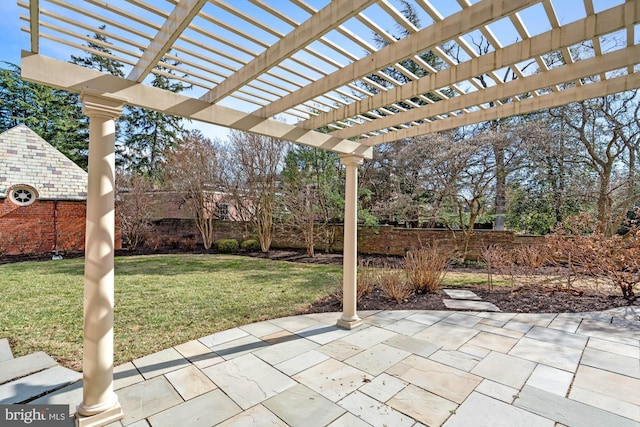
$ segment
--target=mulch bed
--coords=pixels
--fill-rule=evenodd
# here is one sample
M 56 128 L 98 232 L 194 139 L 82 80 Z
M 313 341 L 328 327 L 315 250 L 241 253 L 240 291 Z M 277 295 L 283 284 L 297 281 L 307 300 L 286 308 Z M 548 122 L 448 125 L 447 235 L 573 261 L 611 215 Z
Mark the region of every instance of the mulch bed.
M 505 289 L 494 289 L 490 292 L 484 287 L 473 287 L 455 288 L 471 290 L 484 301 L 490 302 L 499 307 L 502 312 L 523 313 L 554 313 L 599 311 L 636 304 L 620 296 L 591 293 L 576 295 L 559 290 L 552 290 L 548 288 L 528 286 Z M 442 300 L 449 297 L 442 291 L 436 293 L 416 294 L 399 303 L 388 298 L 382 290 L 376 288 L 372 293 L 362 298 L 358 303 L 358 310 L 448 310 Z M 332 295 L 309 306 L 305 311 L 306 313 L 327 312 L 341 311 L 341 304 L 337 297 Z
M 494 287 L 491 291 L 484 285 L 455 288 L 471 290 L 483 300 L 495 304 L 502 312 L 525 313 L 554 313 L 599 311 L 638 304 L 638 297 L 631 302 L 612 290 L 611 294 L 591 291 L 577 292 L 569 292 L 565 289 L 540 286 L 517 286 L 505 288 Z M 442 300 L 449 297 L 442 291 L 434 293 L 414 294 L 400 302 L 389 299 L 381 289 L 375 288 L 370 294 L 363 297 L 358 303 L 358 310 L 448 310 Z M 257 256 L 295 262 L 330 264 L 342 264 L 342 254 L 330 254 L 318 253 L 313 259 L 300 251 L 284 251 L 272 250 L 267 254 L 251 254 Z M 342 311 L 341 302 L 334 294 L 311 305 L 305 311 L 306 313 Z M 386 256 L 361 256 L 359 260 L 360 265 L 375 266 L 398 266 L 402 261 L 400 257 Z M 468 268 L 454 268 L 450 271 L 469 271 Z M 473 269 L 478 272 L 483 270 Z

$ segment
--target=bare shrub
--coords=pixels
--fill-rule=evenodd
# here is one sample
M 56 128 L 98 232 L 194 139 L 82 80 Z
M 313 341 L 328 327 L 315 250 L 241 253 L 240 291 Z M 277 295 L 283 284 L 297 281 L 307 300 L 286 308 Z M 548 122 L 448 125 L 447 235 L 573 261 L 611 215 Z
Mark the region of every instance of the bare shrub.
M 179 245 L 180 248 L 186 250 L 191 251 L 195 250 L 196 246 L 196 241 L 195 237 L 191 236 L 187 237 L 184 237 L 180 240 Z
M 512 251 L 506 249 L 500 246 L 493 245 L 483 249 L 482 255 L 486 265 L 489 282 L 490 291 L 493 285 L 493 276 L 496 275 L 510 282 L 512 286 L 515 285 L 516 279 L 518 274 L 518 270 L 515 255 Z
M 412 294 L 413 290 L 412 286 L 405 280 L 401 272 L 397 270 L 384 268 L 378 273 L 379 285 L 381 289 L 389 299 L 392 299 L 399 303 L 403 302 Z
M 493 278 L 494 274 L 498 271 L 498 267 L 500 263 L 501 248 L 495 245 L 489 245 L 481 249 L 481 260 L 484 262 L 487 273 L 487 281 L 489 293 L 493 290 Z
M 418 250 L 408 252 L 405 257 L 404 262 L 408 283 L 412 286 L 413 290 L 419 293 L 430 292 L 435 292 L 440 289 L 442 281 L 446 274 L 448 266 L 452 256 L 451 251 L 434 244 L 435 245 L 428 245 Z
M 593 217 L 586 214 L 581 214 L 571 219 L 547 238 L 547 246 L 552 254 L 556 266 L 566 268 L 565 279 L 569 288 L 578 277 L 588 277 L 598 279 L 604 279 L 619 289 L 624 297 L 631 300 L 635 298 L 634 288 L 640 283 L 640 223 L 627 223 L 628 232 L 623 235 L 606 236 Z
M 359 269 L 357 279 L 357 301 L 359 302 L 365 296 L 369 295 L 373 290 L 378 280 L 378 274 L 377 270 L 370 266 L 368 262 L 366 264 L 362 264 Z
M 151 223 L 153 208 L 152 199 L 148 196 L 153 189 L 153 183 L 147 178 L 141 175 L 128 175 L 118 174 L 116 177 L 116 214 L 118 218 L 124 243 L 128 250 L 135 250 L 138 245 L 145 242 L 145 239 L 151 237 Z

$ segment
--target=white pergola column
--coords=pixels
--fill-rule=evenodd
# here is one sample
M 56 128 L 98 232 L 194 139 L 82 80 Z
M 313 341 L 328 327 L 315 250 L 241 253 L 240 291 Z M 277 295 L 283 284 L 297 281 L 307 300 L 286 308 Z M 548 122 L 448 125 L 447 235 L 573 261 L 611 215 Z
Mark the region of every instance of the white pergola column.
M 357 191 L 358 185 L 357 170 L 358 166 L 362 164 L 363 158 L 358 156 L 350 155 L 341 157 L 341 162 L 346 168 L 345 208 L 344 223 L 343 266 L 343 313 L 341 317 L 337 322 L 338 326 L 348 329 L 352 329 L 359 326 L 364 322 L 356 314 L 357 306 Z
M 113 355 L 114 351 L 113 336 L 114 310 L 114 252 L 115 216 L 114 211 L 115 189 L 115 119 L 121 114 L 123 102 L 83 93 L 81 100 L 83 104 L 83 111 L 90 119 L 90 126 L 86 223 L 84 290 L 83 369 L 83 402 L 77 407 L 76 426 L 80 427 L 95 426 L 103 426 L 123 418 L 123 413 L 113 388 Z

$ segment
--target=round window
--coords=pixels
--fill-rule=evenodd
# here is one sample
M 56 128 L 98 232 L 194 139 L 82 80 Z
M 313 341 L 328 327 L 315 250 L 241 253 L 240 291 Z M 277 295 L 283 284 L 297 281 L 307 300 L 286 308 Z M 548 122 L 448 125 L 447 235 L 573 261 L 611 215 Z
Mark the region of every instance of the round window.
M 27 187 L 21 186 L 20 187 L 16 187 L 11 190 L 10 195 L 10 199 L 16 204 L 22 206 L 26 206 L 32 204 L 36 199 L 36 195 L 35 191 Z

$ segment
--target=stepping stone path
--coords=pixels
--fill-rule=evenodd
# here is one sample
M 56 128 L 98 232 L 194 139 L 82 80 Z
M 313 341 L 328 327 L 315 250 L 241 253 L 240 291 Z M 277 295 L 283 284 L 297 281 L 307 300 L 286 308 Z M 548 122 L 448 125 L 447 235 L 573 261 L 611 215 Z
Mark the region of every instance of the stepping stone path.
M 444 299 L 443 301 L 446 307 L 450 309 L 459 310 L 481 311 L 494 312 L 502 311 L 499 308 L 490 302 L 482 301 L 480 297 L 473 292 L 468 290 L 452 289 L 442 289 L 449 297 L 449 299 Z

